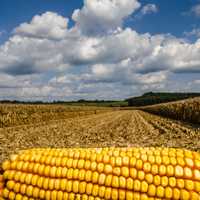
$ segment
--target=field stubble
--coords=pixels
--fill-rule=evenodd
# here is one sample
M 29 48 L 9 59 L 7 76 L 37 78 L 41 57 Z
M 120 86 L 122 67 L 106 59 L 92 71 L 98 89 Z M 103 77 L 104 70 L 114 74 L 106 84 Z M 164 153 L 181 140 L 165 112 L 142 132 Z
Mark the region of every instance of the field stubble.
M 0 129 L 0 163 L 9 155 L 18 151 L 18 150 L 36 147 L 94 147 L 117 146 L 121 147 L 130 146 L 142 146 L 140 147 L 154 146 L 177 147 L 200 151 L 200 130 L 180 122 L 164 118 L 141 111 L 133 110 L 123 110 L 121 111 L 115 111 L 102 113 L 59 120 L 54 120 L 40 124 L 33 124 L 13 127 L 3 128 Z

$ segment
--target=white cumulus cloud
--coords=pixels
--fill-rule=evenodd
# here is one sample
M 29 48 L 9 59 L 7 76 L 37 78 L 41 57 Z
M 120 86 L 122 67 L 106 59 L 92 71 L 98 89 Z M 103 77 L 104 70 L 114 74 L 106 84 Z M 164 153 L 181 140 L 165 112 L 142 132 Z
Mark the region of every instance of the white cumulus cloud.
M 141 12 L 142 15 L 144 15 L 158 12 L 158 7 L 154 4 L 146 4 L 146 5 L 142 7 Z
M 188 42 L 183 39 L 170 35 L 161 34 L 139 33 L 130 27 L 123 28 L 123 20 L 134 12 L 140 7 L 140 3 L 135 0 L 85 0 L 83 8 L 74 11 L 72 18 L 75 22 L 75 26 L 68 28 L 68 19 L 56 13 L 48 12 L 34 16 L 30 22 L 26 22 L 16 27 L 13 34 L 5 43 L 0 46 L 0 96 L 9 98 L 50 99 L 107 98 L 122 98 L 150 90 L 174 90 L 174 83 L 178 89 L 186 87 L 184 81 L 177 82 L 176 77 L 181 77 L 185 74 L 200 74 L 200 41 L 198 34 L 196 42 Z M 155 6 L 148 4 L 139 11 L 145 14 L 156 11 Z M 192 83 L 190 87 L 198 88 L 196 81 L 187 79 Z
M 61 39 L 65 37 L 67 33 L 68 19 L 61 16 L 55 13 L 51 12 L 46 12 L 45 14 L 39 15 L 34 16 L 30 23 L 23 23 L 18 27 L 14 30 L 14 33 L 24 36 L 27 36 L 41 38 L 58 39 Z
M 118 0 L 84 0 L 84 8 L 75 10 L 72 16 L 73 19 L 78 27 L 82 32 L 90 35 L 97 34 L 104 32 L 114 31 L 117 27 L 121 27 L 123 23 L 123 20 L 131 14 L 140 7 L 140 3 L 136 0 L 122 0 L 124 1 Z

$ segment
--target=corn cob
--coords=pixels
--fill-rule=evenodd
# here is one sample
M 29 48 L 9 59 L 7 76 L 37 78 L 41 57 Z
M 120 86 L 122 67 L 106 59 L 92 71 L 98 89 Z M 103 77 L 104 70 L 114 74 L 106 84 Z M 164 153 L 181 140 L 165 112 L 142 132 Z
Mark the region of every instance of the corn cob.
M 65 199 L 98 200 L 102 199 L 153 200 L 165 199 L 184 200 L 200 200 L 200 154 L 186 150 L 169 148 L 102 148 L 94 149 L 32 149 L 23 151 L 16 155 L 11 156 L 10 160 L 5 161 L 2 166 L 4 173 L 0 180 L 4 179 L 4 185 L 3 193 L 0 185 L 0 192 L 4 199 L 14 199 L 18 200 L 35 199 L 60 200 Z

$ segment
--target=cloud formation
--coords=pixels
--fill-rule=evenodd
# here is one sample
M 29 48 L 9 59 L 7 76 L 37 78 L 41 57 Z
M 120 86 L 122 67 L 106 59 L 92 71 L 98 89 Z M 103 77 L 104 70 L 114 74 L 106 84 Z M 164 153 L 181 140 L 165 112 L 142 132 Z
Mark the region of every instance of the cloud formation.
M 140 8 L 140 3 L 136 0 L 85 0 L 83 8 L 74 11 L 72 18 L 76 24 L 72 27 L 68 28 L 68 19 L 56 13 L 48 12 L 34 16 L 32 20 L 24 23 L 15 28 L 12 36 L 4 44 L 0 46 L 0 95 L 6 98 L 37 99 L 51 100 L 54 99 L 62 99 L 97 98 L 124 98 L 150 90 L 175 90 L 176 79 L 170 79 L 174 76 L 184 76 L 185 73 L 200 73 L 200 39 L 190 43 L 181 38 L 177 38 L 171 35 L 160 34 L 154 35 L 147 33 L 143 35 L 128 27 L 123 28 L 123 20 Z M 147 4 L 141 8 L 140 12 L 144 15 L 158 11 L 156 5 L 152 4 Z M 179 89 L 186 87 L 185 83 L 180 81 Z M 192 80 L 191 87 L 198 84 Z
M 72 18 L 76 23 L 76 25 L 81 32 L 85 34 L 92 35 L 100 34 L 102 33 L 114 31 L 117 28 L 122 26 L 123 22 L 124 19 L 133 13 L 140 7 L 140 3 L 136 0 L 125 0 L 121 1 L 117 0 L 84 0 L 84 5 L 82 9 L 78 9 L 73 12 Z
M 30 37 L 40 38 L 57 39 L 63 39 L 66 35 L 67 33 L 68 19 L 64 18 L 56 13 L 50 12 L 46 12 L 45 14 L 39 15 L 34 16 L 30 23 L 22 23 L 19 27 L 15 28 L 14 33 L 18 35 Z
M 153 13 L 157 13 L 158 11 L 158 9 L 156 5 L 154 4 L 146 4 L 141 10 L 141 14 L 144 15 Z
M 198 4 L 194 6 L 191 8 L 191 13 L 195 15 L 196 17 L 200 17 L 200 4 Z

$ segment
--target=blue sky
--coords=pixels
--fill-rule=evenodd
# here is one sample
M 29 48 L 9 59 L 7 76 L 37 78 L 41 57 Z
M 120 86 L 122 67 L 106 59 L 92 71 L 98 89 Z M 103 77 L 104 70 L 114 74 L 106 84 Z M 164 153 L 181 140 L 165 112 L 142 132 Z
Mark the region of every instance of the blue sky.
M 199 91 L 200 77 L 200 47 L 199 43 L 200 31 L 200 0 L 175 0 L 171 1 L 159 0 L 124 0 L 124 5 L 118 0 L 45 0 L 1 0 L 0 8 L 0 99 L 16 99 L 69 100 L 82 98 L 99 99 L 121 99 L 141 94 L 149 90 L 158 91 Z
M 163 0 L 141 0 L 140 2 L 144 5 L 148 3 L 156 4 L 159 8 L 159 12 L 155 15 L 150 15 L 141 19 L 134 19 L 135 12 L 132 17 L 126 20 L 125 25 L 133 28 L 141 33 L 149 32 L 153 34 L 160 33 L 170 33 L 176 36 L 181 37 L 184 31 L 190 31 L 194 27 L 199 27 L 200 23 L 199 18 L 189 14 L 185 15 L 182 13 L 188 12 L 190 8 L 198 3 L 198 0 L 184 0 L 186 1 L 179 0 L 175 0 L 170 2 Z M 37 14 L 41 14 L 47 11 L 55 12 L 63 16 L 70 18 L 74 10 L 83 6 L 83 0 L 20 0 L 1 0 L 0 13 L 0 26 L 1 30 L 5 30 L 9 35 L 13 28 L 24 22 L 31 20 L 33 16 Z M 73 24 L 72 20 L 70 24 Z

